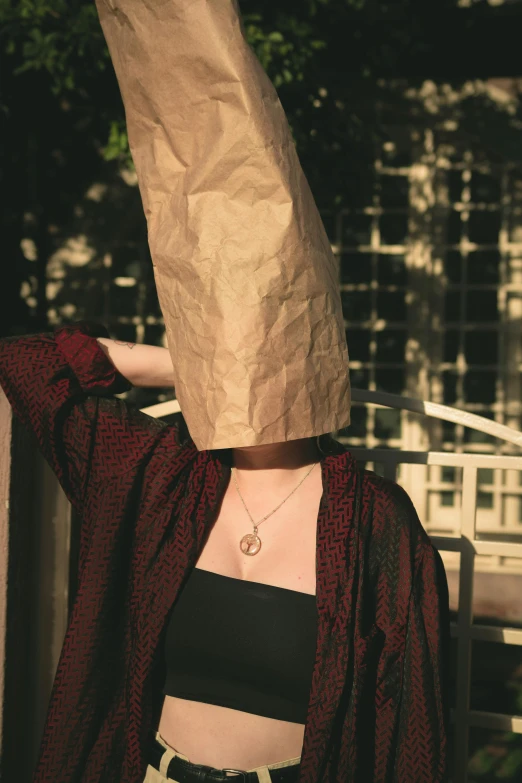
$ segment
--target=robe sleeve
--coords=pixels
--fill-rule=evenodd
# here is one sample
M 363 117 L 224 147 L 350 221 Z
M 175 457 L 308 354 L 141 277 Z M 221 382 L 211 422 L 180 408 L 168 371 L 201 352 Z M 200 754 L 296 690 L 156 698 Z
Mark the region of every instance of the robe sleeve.
M 445 569 L 439 553 L 431 543 L 423 540 L 421 553 L 414 571 L 408 608 L 401 689 L 398 713 L 398 735 L 396 748 L 394 781 L 414 780 L 418 783 L 441 783 L 448 780 L 448 740 L 450 720 L 449 711 L 449 664 L 450 626 L 448 589 Z
M 41 451 L 58 478 L 70 502 L 81 514 L 88 478 L 93 471 L 102 476 L 124 472 L 136 464 L 150 448 L 165 426 L 114 396 L 131 388 L 131 384 L 120 374 L 101 348 L 95 337 L 109 337 L 108 332 L 103 326 L 89 322 L 78 322 L 49 332 L 0 340 L 0 382 L 15 414 L 36 437 Z
M 375 703 L 366 705 L 375 714 L 375 731 L 372 754 L 373 779 L 389 783 L 446 783 L 448 771 L 450 617 L 447 579 L 443 562 L 420 521 L 410 497 L 397 483 L 370 475 L 367 480 L 369 505 L 373 508 L 366 564 L 365 585 L 361 607 L 368 620 L 360 626 L 369 637 L 368 644 L 366 682 L 368 689 L 372 688 L 372 654 L 376 659 Z M 373 718 L 366 711 L 367 727 Z

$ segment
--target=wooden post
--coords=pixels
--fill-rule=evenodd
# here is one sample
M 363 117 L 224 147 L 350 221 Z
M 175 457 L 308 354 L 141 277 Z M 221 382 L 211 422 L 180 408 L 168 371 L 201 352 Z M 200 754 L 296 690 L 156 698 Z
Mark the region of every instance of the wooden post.
M 34 438 L 11 413 L 9 404 L 0 389 L 0 697 L 1 745 L 0 780 L 30 783 L 37 758 L 48 702 L 67 623 L 70 531 L 70 506 L 56 478 L 38 450 Z
M 11 411 L 10 406 L 2 390 L 0 388 L 0 759 L 2 755 L 2 749 L 4 706 L 5 660 L 6 625 L 7 605 L 8 546 L 9 495 L 11 448 Z

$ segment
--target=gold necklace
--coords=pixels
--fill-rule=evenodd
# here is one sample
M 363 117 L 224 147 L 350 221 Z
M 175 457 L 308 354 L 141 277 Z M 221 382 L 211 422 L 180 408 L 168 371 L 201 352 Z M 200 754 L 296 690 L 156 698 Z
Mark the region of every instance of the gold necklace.
M 253 525 L 253 532 L 243 536 L 239 542 L 239 546 L 243 554 L 250 556 L 256 555 L 261 550 L 262 542 L 258 534 L 258 526 L 273 514 L 294 494 L 318 463 L 314 463 L 310 469 L 296 487 L 292 491 L 277 507 L 267 514 L 260 520 L 256 523 L 253 519 L 247 507 L 239 489 L 235 474 L 235 469 L 232 469 L 232 475 L 238 494 L 247 513 Z

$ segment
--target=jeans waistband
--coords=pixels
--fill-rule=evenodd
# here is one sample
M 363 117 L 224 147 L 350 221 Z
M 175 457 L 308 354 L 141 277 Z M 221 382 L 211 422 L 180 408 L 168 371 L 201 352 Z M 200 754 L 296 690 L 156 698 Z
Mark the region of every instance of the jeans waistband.
M 290 759 L 277 763 L 248 770 L 220 769 L 204 765 L 194 764 L 185 756 L 169 746 L 157 731 L 150 749 L 148 763 L 160 772 L 168 780 L 173 780 L 177 783 L 221 783 L 225 781 L 231 783 L 263 783 L 298 783 L 300 757 Z

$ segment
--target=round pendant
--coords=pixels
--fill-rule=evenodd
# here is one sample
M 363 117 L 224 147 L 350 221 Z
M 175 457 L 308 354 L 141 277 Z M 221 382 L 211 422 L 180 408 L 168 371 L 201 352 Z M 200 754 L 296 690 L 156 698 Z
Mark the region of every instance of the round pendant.
M 241 550 L 243 554 L 251 556 L 256 555 L 260 551 L 262 544 L 261 539 L 255 534 L 246 534 L 241 540 L 239 545 Z

